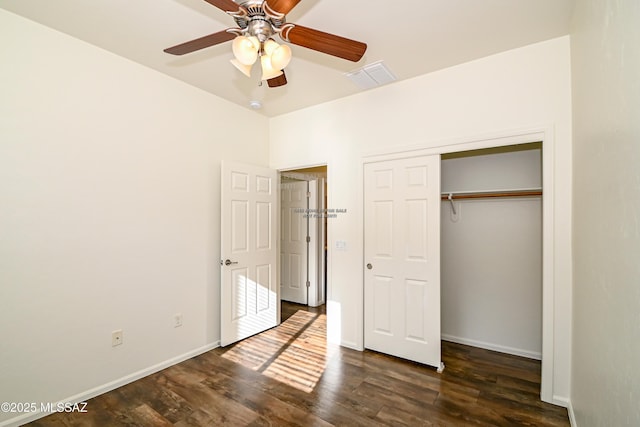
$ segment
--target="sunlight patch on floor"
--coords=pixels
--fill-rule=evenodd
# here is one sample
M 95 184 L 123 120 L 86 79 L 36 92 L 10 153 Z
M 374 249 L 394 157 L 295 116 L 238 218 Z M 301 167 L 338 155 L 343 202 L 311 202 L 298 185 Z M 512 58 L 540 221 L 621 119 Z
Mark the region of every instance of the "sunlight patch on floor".
M 329 361 L 337 349 L 337 345 L 327 344 L 326 333 L 326 315 L 308 312 L 300 310 L 284 322 L 280 326 L 244 340 L 237 344 L 221 356 L 302 391 L 311 392 L 321 377 Z

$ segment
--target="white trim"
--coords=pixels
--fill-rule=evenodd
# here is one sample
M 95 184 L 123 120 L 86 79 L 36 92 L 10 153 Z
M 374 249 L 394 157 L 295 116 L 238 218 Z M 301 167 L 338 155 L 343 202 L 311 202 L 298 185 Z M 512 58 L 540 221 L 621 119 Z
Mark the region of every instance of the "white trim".
M 480 348 L 499 352 L 509 354 L 537 360 L 541 360 L 542 354 L 538 352 L 515 348 L 491 343 L 453 336 L 446 334 L 441 334 L 441 338 L 442 340 L 460 344 L 467 345 Z
M 172 366 L 207 352 L 220 346 L 220 341 L 215 342 L 151 366 L 118 379 L 93 388 L 61 400 L 60 402 L 73 404 L 83 402 L 100 395 L 118 388 L 138 380 Z M 51 414 L 38 412 L 25 413 L 25 414 L 0 422 L 0 427 L 16 427 L 31 422 Z
M 304 165 L 293 164 L 295 165 L 275 167 L 275 168 L 279 173 L 294 172 L 301 169 L 306 169 L 320 167 L 327 167 L 327 171 L 329 162 L 325 161 L 323 162 L 316 163 Z M 273 168 L 273 166 L 269 166 Z
M 552 401 L 549 403 L 555 404 L 555 405 L 567 408 L 569 407 L 569 401 L 567 398 L 555 395 L 554 394 Z
M 568 400 L 567 403 L 566 407 L 567 407 L 570 424 L 572 427 L 576 427 L 578 426 L 577 421 L 575 415 L 574 409 L 570 400 Z
M 530 143 L 543 141 L 548 134 L 553 129 L 553 125 L 542 125 L 540 126 L 516 130 L 497 132 L 467 137 L 452 138 L 435 141 L 431 144 L 427 145 L 423 144 L 400 147 L 396 147 L 392 150 L 388 149 L 381 149 L 372 151 L 364 154 L 362 163 L 376 162 L 386 160 L 424 155 L 437 154 L 445 154 L 473 150 Z
M 543 233 L 542 250 L 542 344 L 541 387 L 541 400 L 550 403 L 554 403 L 554 369 L 555 317 L 554 313 L 555 309 L 555 224 L 554 220 L 555 206 L 555 185 L 554 180 L 555 158 L 555 147 L 554 130 L 551 126 L 543 132 L 542 147 L 542 185 L 543 189 L 542 204 Z
M 543 184 L 543 277 L 542 292 L 543 296 L 542 319 L 542 349 L 541 400 L 550 403 L 558 404 L 562 399 L 555 398 L 553 393 L 554 373 L 554 311 L 555 307 L 554 258 L 555 235 L 554 228 L 554 203 L 555 131 L 553 123 L 527 128 L 508 130 L 482 135 L 455 138 L 432 142 L 428 145 L 424 144 L 376 150 L 365 154 L 361 159 L 359 167 L 360 188 L 364 189 L 363 169 L 366 163 L 413 157 L 420 155 L 440 154 L 537 142 L 542 142 Z M 364 347 L 364 318 L 358 318 L 359 326 L 358 347 Z M 361 311 L 364 307 L 364 279 L 361 275 L 360 291 L 362 299 Z M 364 202 L 363 191 L 359 191 L 360 207 Z M 364 246 L 364 232 L 360 229 L 362 240 Z M 360 211 L 361 218 L 365 215 Z
M 332 274 L 333 268 L 333 263 L 332 259 L 333 255 L 334 238 L 335 228 L 328 223 L 326 231 L 326 243 L 327 247 L 326 262 L 326 272 L 325 305 L 327 320 L 327 333 L 329 334 L 329 329 L 330 320 L 335 321 L 333 317 L 333 310 L 330 315 L 329 305 L 338 302 L 332 301 L 333 295 L 333 278 Z M 332 183 L 335 183 L 334 177 L 335 173 L 335 168 L 330 166 L 331 162 L 326 162 L 327 170 L 327 187 L 326 185 L 327 191 L 325 208 L 329 208 L 334 206 L 335 191 L 332 191 Z M 335 341 L 341 344 L 342 330 L 337 331 L 331 331 L 331 334 L 335 334 Z M 341 319 L 336 316 L 338 321 L 341 323 Z M 329 335 L 326 337 L 329 341 Z

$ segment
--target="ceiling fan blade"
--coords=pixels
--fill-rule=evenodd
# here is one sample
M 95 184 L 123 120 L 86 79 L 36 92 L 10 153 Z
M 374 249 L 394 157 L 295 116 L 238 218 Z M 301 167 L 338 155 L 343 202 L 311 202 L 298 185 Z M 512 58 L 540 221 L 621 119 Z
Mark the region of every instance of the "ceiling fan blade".
M 301 0 L 267 0 L 266 3 L 268 8 L 278 13 L 285 15 L 291 11 Z
M 163 50 L 164 52 L 175 55 L 181 55 L 189 53 L 212 46 L 235 39 L 236 35 L 225 30 L 193 40 L 168 48 Z
M 240 11 L 241 7 L 236 3 L 232 0 L 204 0 L 208 3 L 216 7 L 225 12 L 236 12 Z
M 283 86 L 287 84 L 287 81 L 286 76 L 283 69 L 283 74 L 277 77 L 270 79 L 267 80 L 268 86 L 271 88 Z
M 327 54 L 355 62 L 360 61 L 368 46 L 364 43 L 305 27 L 295 24 L 285 24 L 281 33 L 281 37 L 285 40 L 297 45 L 301 46 Z

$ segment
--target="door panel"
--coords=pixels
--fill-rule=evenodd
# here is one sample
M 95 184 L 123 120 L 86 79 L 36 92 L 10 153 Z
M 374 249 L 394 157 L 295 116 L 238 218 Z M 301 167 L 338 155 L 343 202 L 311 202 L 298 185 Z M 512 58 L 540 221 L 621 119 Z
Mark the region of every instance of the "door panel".
M 392 333 L 390 304 L 392 287 L 392 278 L 377 275 L 373 277 L 373 310 L 371 314 L 373 317 L 373 331 L 376 333 L 389 335 Z
M 277 243 L 274 239 L 277 235 L 277 172 L 265 168 L 237 163 L 224 162 L 222 166 L 221 197 L 221 345 L 225 346 L 275 326 L 278 322 L 279 290 L 276 284 Z M 224 264 L 228 259 L 229 265 Z
M 441 368 L 440 343 L 440 267 L 439 263 L 440 197 L 440 156 L 424 156 L 415 158 L 395 160 L 366 164 L 364 170 L 365 190 L 365 316 L 365 347 Z

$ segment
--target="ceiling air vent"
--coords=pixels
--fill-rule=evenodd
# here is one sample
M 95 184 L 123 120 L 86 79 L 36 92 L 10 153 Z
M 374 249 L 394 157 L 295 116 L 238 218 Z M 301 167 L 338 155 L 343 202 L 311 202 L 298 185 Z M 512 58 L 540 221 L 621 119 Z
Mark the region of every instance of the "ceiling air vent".
M 351 72 L 345 74 L 352 82 L 362 89 L 368 89 L 386 84 L 394 81 L 397 79 L 382 61 L 378 61 Z

